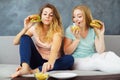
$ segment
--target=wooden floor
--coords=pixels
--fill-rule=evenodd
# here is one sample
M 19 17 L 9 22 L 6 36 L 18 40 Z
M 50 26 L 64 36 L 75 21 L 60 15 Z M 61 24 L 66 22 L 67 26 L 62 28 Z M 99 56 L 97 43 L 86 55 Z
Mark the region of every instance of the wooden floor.
M 120 74 L 115 74 L 113 75 L 105 75 L 91 76 L 79 76 L 74 78 L 68 79 L 66 80 L 120 80 Z M 11 80 L 37 80 L 33 77 L 18 77 L 13 79 Z M 47 80 L 59 80 L 61 79 L 56 79 L 51 77 Z M 62 78 L 61 80 L 63 80 Z

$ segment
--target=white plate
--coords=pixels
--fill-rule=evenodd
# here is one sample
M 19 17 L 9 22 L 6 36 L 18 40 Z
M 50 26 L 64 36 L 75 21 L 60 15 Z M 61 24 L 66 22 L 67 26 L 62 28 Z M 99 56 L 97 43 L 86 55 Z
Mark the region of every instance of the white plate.
M 60 79 L 67 79 L 72 78 L 77 76 L 77 74 L 75 73 L 53 73 L 48 76 Z

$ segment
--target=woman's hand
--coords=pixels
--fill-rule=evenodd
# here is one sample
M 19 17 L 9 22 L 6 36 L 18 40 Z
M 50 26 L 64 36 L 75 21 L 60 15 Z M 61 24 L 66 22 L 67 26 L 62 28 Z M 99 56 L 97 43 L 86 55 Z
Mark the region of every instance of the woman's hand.
M 54 65 L 55 64 L 50 64 L 49 62 L 45 62 L 42 67 L 42 73 L 44 73 L 48 71 L 53 69 Z
M 24 28 L 27 30 L 34 24 L 30 22 L 30 16 L 28 16 L 28 17 L 24 19 Z M 32 15 L 31 14 L 31 16 L 32 16 Z
M 73 30 L 72 32 L 77 40 L 80 40 L 80 31 L 78 30 Z
M 102 27 L 103 28 L 99 29 L 95 28 L 95 30 L 99 37 L 99 35 L 104 35 L 105 29 L 104 23 L 102 22 L 101 21 Z

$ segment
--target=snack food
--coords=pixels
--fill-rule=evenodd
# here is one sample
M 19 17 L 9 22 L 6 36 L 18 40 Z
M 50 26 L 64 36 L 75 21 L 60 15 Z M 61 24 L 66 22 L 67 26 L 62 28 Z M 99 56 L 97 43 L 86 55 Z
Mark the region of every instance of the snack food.
M 39 72 L 41 73 L 35 73 L 34 75 L 37 80 L 47 80 L 48 78 L 48 74 L 43 73 Z
M 41 20 L 40 21 L 40 16 L 36 14 L 31 16 L 30 17 L 30 22 L 40 22 Z
M 71 28 L 72 31 L 79 30 L 81 29 L 77 26 L 75 25 L 74 24 Z
M 102 27 L 101 21 L 99 20 L 92 20 L 90 24 L 91 27 L 101 29 Z

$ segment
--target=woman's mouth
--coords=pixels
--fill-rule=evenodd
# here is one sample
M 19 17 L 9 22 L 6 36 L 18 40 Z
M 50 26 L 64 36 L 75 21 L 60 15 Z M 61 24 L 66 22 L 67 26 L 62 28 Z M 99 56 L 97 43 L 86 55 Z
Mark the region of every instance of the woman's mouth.
M 49 22 L 49 20 L 44 20 L 47 22 Z
M 76 23 L 79 25 L 80 25 L 80 22 Z

